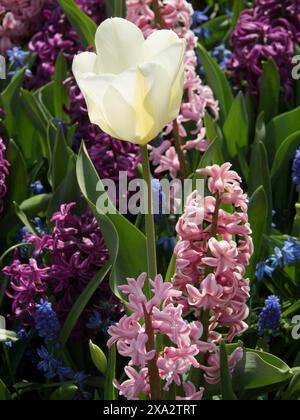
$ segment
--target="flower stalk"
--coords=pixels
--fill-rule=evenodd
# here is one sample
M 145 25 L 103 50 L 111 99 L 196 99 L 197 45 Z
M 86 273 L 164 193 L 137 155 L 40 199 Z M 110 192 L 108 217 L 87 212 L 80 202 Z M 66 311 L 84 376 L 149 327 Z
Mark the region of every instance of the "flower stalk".
M 179 129 L 178 124 L 176 118 L 173 122 L 173 129 L 174 143 L 177 155 L 178 155 L 180 166 L 181 177 L 183 180 L 187 178 L 189 173 L 188 171 L 187 164 L 184 153 L 183 153 L 181 141 L 179 133 Z
M 148 271 L 148 275 L 152 280 L 157 274 L 157 259 L 156 250 L 155 227 L 153 213 L 152 193 L 151 180 L 151 175 L 149 159 L 147 146 L 141 146 L 142 165 L 143 171 L 143 176 L 145 181 L 147 185 L 147 195 L 145 199 L 147 203 L 147 211 L 145 215 L 146 234 L 147 242 L 147 251 Z
M 114 16 L 117 17 L 122 17 L 123 15 L 123 0 L 114 0 Z
M 160 11 L 159 0 L 153 0 L 152 2 L 152 6 L 155 17 L 155 20 L 158 27 L 161 28 L 163 27 L 163 23 Z
M 149 377 L 150 386 L 151 400 L 161 400 L 161 383 L 158 369 L 157 364 L 157 351 L 152 360 L 148 361 L 148 365 Z M 153 329 L 152 325 L 151 316 L 147 311 L 145 305 L 143 305 L 144 314 L 145 322 L 145 330 L 148 337 L 148 340 L 146 344 L 146 348 L 147 352 L 151 352 L 152 350 L 156 350 L 155 345 L 155 338 Z

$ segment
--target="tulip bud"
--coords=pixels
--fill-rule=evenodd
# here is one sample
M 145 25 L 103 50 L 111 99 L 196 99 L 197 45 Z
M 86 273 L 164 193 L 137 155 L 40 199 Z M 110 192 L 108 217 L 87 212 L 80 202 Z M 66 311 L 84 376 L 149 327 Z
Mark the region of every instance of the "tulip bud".
M 91 122 L 97 125 L 105 132 L 118 139 L 141 145 L 145 145 L 156 137 L 168 123 L 177 117 L 182 100 L 183 92 L 185 40 L 179 38 L 176 33 L 170 30 L 160 30 L 153 33 L 145 40 L 142 31 L 132 23 L 124 19 L 118 18 L 111 18 L 103 22 L 98 29 L 96 35 L 96 47 L 97 53 L 85 52 L 75 56 L 73 63 L 73 72 L 77 82 L 85 98 Z

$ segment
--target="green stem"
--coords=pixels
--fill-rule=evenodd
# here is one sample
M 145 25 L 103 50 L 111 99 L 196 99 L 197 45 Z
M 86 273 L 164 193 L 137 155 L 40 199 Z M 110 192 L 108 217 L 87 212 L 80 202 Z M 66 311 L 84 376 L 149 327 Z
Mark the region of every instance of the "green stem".
M 173 120 L 173 132 L 175 149 L 179 159 L 181 176 L 183 180 L 187 178 L 188 176 L 188 171 L 187 164 L 184 153 L 183 153 L 181 141 L 179 133 L 179 129 L 178 125 L 177 120 Z
M 148 361 L 149 380 L 150 384 L 150 388 L 151 400 L 161 400 L 161 384 L 158 367 L 157 366 L 157 359 L 158 357 L 157 352 L 154 358 Z M 156 351 L 155 340 L 154 329 L 153 331 L 151 316 L 147 311 L 145 305 L 143 305 L 144 314 L 145 322 L 145 330 L 148 337 L 148 340 L 146 344 L 146 348 L 147 352 L 154 350 Z
M 162 29 L 163 23 L 160 11 L 159 0 L 152 0 L 152 5 L 153 11 L 155 15 L 155 21 L 158 27 Z
M 123 0 L 114 0 L 114 16 L 117 17 L 123 17 Z
M 153 214 L 152 195 L 151 176 L 147 145 L 145 146 L 141 146 L 142 163 L 144 180 L 146 181 L 147 187 L 147 198 L 146 196 L 148 206 L 145 216 L 147 246 L 148 274 L 149 278 L 154 279 L 157 274 L 157 261 L 156 250 L 155 227 Z

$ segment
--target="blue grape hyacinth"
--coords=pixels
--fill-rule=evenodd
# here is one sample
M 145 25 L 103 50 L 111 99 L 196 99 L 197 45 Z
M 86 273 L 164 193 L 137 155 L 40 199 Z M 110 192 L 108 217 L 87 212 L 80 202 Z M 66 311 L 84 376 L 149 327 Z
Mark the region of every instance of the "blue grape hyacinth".
M 51 303 L 45 300 L 41 299 L 39 304 L 36 304 L 36 311 L 34 319 L 35 323 L 35 327 L 37 332 L 40 337 L 44 339 L 46 343 L 57 342 L 60 329 L 60 324 L 58 320 L 57 316 L 52 307 Z
M 281 318 L 281 306 L 279 298 L 274 295 L 270 295 L 266 300 L 263 308 L 260 314 L 258 324 L 258 332 L 260 336 L 264 335 L 268 338 L 270 338 L 270 333 L 273 337 L 280 326 Z

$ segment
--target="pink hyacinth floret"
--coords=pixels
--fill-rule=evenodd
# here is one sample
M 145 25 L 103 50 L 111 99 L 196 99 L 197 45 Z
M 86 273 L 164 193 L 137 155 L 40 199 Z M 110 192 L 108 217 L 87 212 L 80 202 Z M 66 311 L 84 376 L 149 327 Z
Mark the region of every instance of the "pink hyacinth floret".
M 120 291 L 128 297 L 127 309 L 130 311 L 131 315 L 124 315 L 118 323 L 109 327 L 108 332 L 110 336 L 108 347 L 116 344 L 119 354 L 129 359 L 128 365 L 124 369 L 129 379 L 120 384 L 116 379 L 113 383 L 121 395 L 130 400 L 137 400 L 142 394 L 147 397 L 151 396 L 149 363 L 154 361 L 159 378 L 162 382 L 163 392 L 168 393 L 172 384 L 177 385 L 177 400 L 201 400 L 204 393 L 204 388 L 197 389 L 191 381 L 186 380 L 192 369 L 202 370 L 209 383 L 212 377 L 216 383 L 220 375 L 220 365 L 215 362 L 218 352 L 216 342 L 220 339 L 219 335 L 208 332 L 208 337 L 207 341 L 202 341 L 204 330 L 202 323 L 198 321 L 187 322 L 184 318 L 184 306 L 177 302 L 182 297 L 182 292 L 177 290 L 171 282 L 164 282 L 161 275 L 157 275 L 154 280 L 149 281 L 152 294 L 152 298 L 147 298 L 144 292 L 144 287 L 147 276 L 145 272 L 136 279 L 131 278 L 127 279 L 127 284 L 119 287 Z M 157 349 L 157 336 L 164 336 L 168 341 L 169 345 L 160 350 Z M 236 364 L 240 359 L 233 354 L 229 356 L 228 362 L 232 372 Z M 208 354 L 209 366 L 203 366 L 198 362 L 198 357 Z M 151 331 L 155 340 L 154 348 L 149 348 L 149 320 L 151 327 Z M 239 354 L 243 354 L 241 348 Z
M 176 262 L 176 268 L 173 280 L 174 287 L 182 292 L 179 302 L 184 306 L 186 311 L 192 309 L 196 311 L 208 311 L 211 335 L 220 327 L 229 329 L 225 339 L 231 341 L 248 327 L 245 321 L 249 313 L 247 302 L 249 298 L 249 280 L 244 278 L 245 270 L 253 253 L 253 246 L 251 236 L 251 230 L 248 220 L 248 200 L 241 187 L 241 179 L 236 172 L 231 170 L 231 164 L 226 163 L 221 166 L 215 165 L 198 171 L 200 175 L 208 177 L 208 189 L 214 195 L 203 198 L 195 191 L 188 199 L 185 214 L 178 220 L 177 231 L 180 238 L 175 248 Z M 231 204 L 231 212 L 227 209 Z M 222 206 L 226 205 L 226 209 Z

